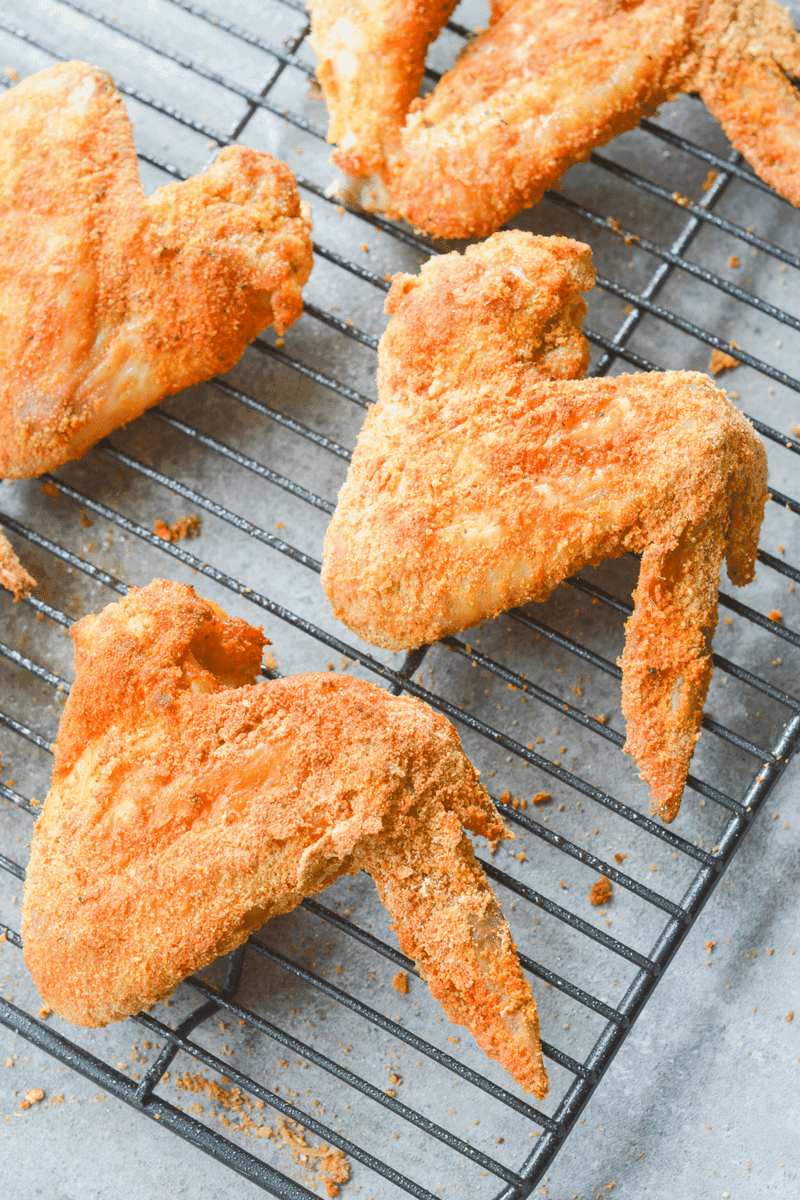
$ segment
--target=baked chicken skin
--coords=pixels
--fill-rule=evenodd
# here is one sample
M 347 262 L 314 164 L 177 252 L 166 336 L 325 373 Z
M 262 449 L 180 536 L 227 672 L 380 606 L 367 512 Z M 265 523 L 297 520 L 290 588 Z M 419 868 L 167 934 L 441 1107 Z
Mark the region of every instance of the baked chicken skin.
M 626 747 L 651 789 L 653 809 L 667 822 L 677 814 L 712 672 L 710 642 L 716 625 L 718 586 L 723 557 L 734 584 L 753 579 L 757 542 L 766 496 L 766 451 L 748 422 L 707 376 L 692 372 L 666 372 L 580 380 L 590 357 L 580 326 L 587 307 L 580 294 L 594 285 L 589 247 L 577 242 L 510 230 L 474 247 L 429 260 L 417 276 L 396 275 L 385 305 L 392 317 L 378 347 L 378 401 L 367 416 L 325 540 L 322 581 L 336 617 L 369 643 L 396 650 L 431 643 L 528 601 L 541 600 L 582 567 L 632 551 L 642 558 L 622 660 L 622 703 L 627 725 Z
M 796 205 L 800 205 L 800 103 L 791 79 L 800 76 L 800 41 L 787 11 L 771 0 L 565 0 L 494 0 L 490 27 L 471 42 L 429 95 L 413 99 L 400 117 L 398 98 L 419 87 L 438 6 L 440 28 L 449 16 L 449 6 L 386 0 L 375 8 L 348 0 L 311 0 L 314 45 L 320 64 L 319 76 L 331 115 L 329 140 L 338 143 L 333 158 L 343 169 L 359 177 L 349 187 L 364 203 L 442 238 L 485 237 L 526 206 L 534 205 L 568 168 L 681 93 L 697 92 L 759 176 Z M 398 30 L 393 47 L 379 59 L 372 50 Z M 353 30 L 348 40 L 342 35 L 349 22 Z
M 22 932 L 26 962 L 45 1002 L 69 1022 L 96 1027 L 137 1012 L 168 996 L 182 979 L 237 946 L 270 917 L 290 911 L 345 873 L 369 872 L 393 918 L 398 938 L 451 1020 L 466 1026 L 487 1053 L 500 1061 L 522 1088 L 542 1098 L 548 1087 L 540 1050 L 536 1007 L 497 901 L 464 833 L 465 828 L 494 840 L 508 834 L 449 722 L 418 700 L 399 698 L 355 678 L 311 674 L 256 684 L 264 640 L 261 631 L 227 614 L 182 583 L 158 580 L 75 625 L 76 680 L 62 715 L 50 792 L 35 830 L 25 889 Z
M 67 62 L 30 76 L 0 99 L 0 478 L 31 478 L 78 457 L 102 437 L 167 396 L 231 368 L 258 333 L 272 324 L 280 333 L 302 314 L 301 290 L 313 266 L 310 221 L 290 168 L 270 156 L 239 146 L 224 148 L 206 173 L 143 196 L 131 128 L 121 96 L 106 72 L 80 62 Z M 11 588 L 21 595 L 28 585 L 17 572 Z M 8 544 L 3 540 L 0 557 L 8 558 Z

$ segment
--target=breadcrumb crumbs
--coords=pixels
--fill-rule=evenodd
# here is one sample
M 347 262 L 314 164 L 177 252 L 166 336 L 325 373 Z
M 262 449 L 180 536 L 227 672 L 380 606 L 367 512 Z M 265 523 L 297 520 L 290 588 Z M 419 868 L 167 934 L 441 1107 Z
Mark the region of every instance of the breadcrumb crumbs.
M 168 524 L 157 518 L 154 523 L 154 533 L 167 542 L 174 543 L 180 540 L 197 536 L 200 531 L 200 518 L 195 514 L 189 514 L 178 518 L 175 522 Z
M 731 355 L 719 349 L 714 349 L 711 353 L 708 370 L 714 376 L 726 370 L 731 370 L 739 366 L 740 362 Z
M 392 987 L 401 994 L 407 994 L 409 989 L 408 986 L 408 977 L 406 971 L 398 971 L 392 980 Z
M 588 898 L 592 905 L 599 907 L 608 903 L 614 894 L 608 877 L 604 876 L 600 876 L 593 886 L 588 895 Z

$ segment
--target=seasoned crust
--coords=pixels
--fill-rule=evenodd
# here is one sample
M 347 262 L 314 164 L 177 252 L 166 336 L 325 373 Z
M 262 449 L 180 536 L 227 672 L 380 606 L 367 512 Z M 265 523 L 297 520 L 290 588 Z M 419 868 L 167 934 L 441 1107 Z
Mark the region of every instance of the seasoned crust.
M 631 551 L 643 558 L 622 664 L 628 749 L 651 788 L 654 809 L 667 821 L 677 813 L 711 675 L 710 641 L 716 624 L 718 579 L 723 556 L 734 584 L 753 578 L 757 540 L 766 498 L 766 454 L 747 420 L 707 376 L 691 372 L 667 372 L 578 381 L 587 358 L 579 324 L 585 308 L 577 293 L 594 281 L 587 248 L 566 239 L 546 239 L 515 231 L 496 235 L 477 247 L 428 262 L 413 282 L 403 275 L 394 282 L 387 305 L 392 317 L 379 345 L 378 401 L 366 419 L 325 540 L 322 581 L 335 615 L 368 642 L 394 650 L 427 644 L 531 600 L 544 600 L 560 582 L 585 566 Z
M 149 1007 L 190 974 L 238 945 L 269 917 L 289 911 L 346 872 L 369 871 L 392 915 L 400 944 L 412 956 L 451 1020 L 467 1025 L 482 1047 L 501 1062 L 523 1088 L 543 1097 L 547 1084 L 539 1046 L 536 1007 L 500 909 L 463 829 L 494 839 L 510 836 L 462 750 L 453 726 L 427 706 L 350 677 L 314 674 L 254 684 L 264 636 L 179 583 L 158 580 L 75 626 L 76 679 L 61 720 L 52 786 L 35 831 L 25 890 L 22 927 L 26 961 L 43 998 L 59 1015 L 77 1024 L 100 1025 Z
M 36 476 L 80 455 L 104 435 L 168 395 L 232 367 L 258 332 L 272 323 L 281 332 L 301 314 L 301 290 L 313 265 L 309 226 L 292 172 L 285 164 L 242 146 L 225 147 L 205 174 L 162 188 L 146 199 L 140 185 L 131 127 L 120 95 L 106 72 L 79 62 L 67 62 L 33 75 L 0 97 L 0 339 L 4 348 L 0 381 L 0 478 Z
M 403 0 L 381 0 L 379 29 L 399 32 L 397 45 L 412 46 L 413 72 L 403 54 L 373 54 L 377 29 L 350 45 L 346 60 L 346 88 L 325 92 L 332 116 L 330 138 L 340 145 L 333 158 L 345 169 L 370 179 L 351 181 L 350 190 L 364 204 L 442 238 L 485 237 L 525 207 L 537 203 L 569 168 L 682 92 L 699 93 L 732 141 L 762 178 L 796 205 L 800 204 L 800 104 L 792 81 L 800 75 L 800 41 L 787 11 L 771 0 L 566 0 L 500 0 L 492 5 L 491 26 L 467 43 L 455 64 L 427 95 L 408 101 L 410 83 L 420 80 L 436 5 L 410 6 Z M 330 28 L 355 6 L 352 0 L 316 0 Z

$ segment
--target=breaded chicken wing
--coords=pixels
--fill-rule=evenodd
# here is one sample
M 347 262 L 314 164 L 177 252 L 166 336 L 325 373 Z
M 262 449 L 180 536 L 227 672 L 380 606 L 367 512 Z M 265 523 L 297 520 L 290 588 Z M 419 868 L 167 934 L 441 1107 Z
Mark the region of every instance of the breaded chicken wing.
M 32 477 L 82 455 L 96 441 L 168 395 L 231 368 L 255 336 L 270 323 L 283 332 L 302 312 L 301 290 L 312 268 L 310 228 L 292 172 L 285 164 L 241 146 L 224 148 L 206 174 L 163 187 L 146 199 L 140 185 L 131 127 L 120 95 L 105 72 L 77 61 L 51 67 L 23 81 L 0 99 L 0 478 Z
M 732 582 L 743 585 L 753 578 L 757 540 L 766 498 L 766 454 L 747 420 L 703 374 L 676 371 L 580 381 L 589 353 L 579 327 L 586 308 L 580 293 L 594 285 L 590 251 L 581 243 L 514 231 L 495 235 L 484 243 L 428 261 L 418 276 L 396 275 L 385 305 L 392 317 L 379 345 L 378 400 L 365 422 L 325 540 L 322 581 L 336 616 L 368 642 L 393 649 L 419 646 L 474 625 L 513 606 L 547 598 L 556 586 L 581 568 L 630 551 L 642 555 L 634 612 L 626 626 L 622 695 L 628 730 L 626 746 L 651 789 L 653 808 L 668 822 L 677 813 L 712 671 L 710 642 L 716 624 L 718 580 L 724 555 Z
M 787 11 L 770 0 L 571 0 L 555 5 L 548 0 L 495 0 L 491 28 L 472 41 L 429 96 L 412 101 L 404 124 L 392 134 L 385 119 L 379 137 L 389 152 L 383 165 L 368 168 L 381 174 L 363 187 L 364 202 L 440 237 L 486 236 L 523 208 L 538 202 L 566 169 L 682 92 L 698 92 L 757 173 L 796 205 L 800 205 L 800 101 L 790 79 L 800 76 L 800 42 Z M 348 63 L 350 91 L 357 95 L 362 78 L 377 76 L 375 60 L 354 50 Z M 337 140 L 341 121 L 336 90 L 325 88 L 332 115 L 330 139 Z M 428 14 L 417 21 L 417 45 L 423 49 L 431 39 Z M 370 128 L 368 111 L 351 128 Z M 350 161 L 356 165 L 358 146 L 350 145 Z M 406 11 L 404 0 L 397 0 L 395 9 Z
M 264 639 L 260 632 L 176 582 L 157 581 L 75 625 L 76 678 L 59 729 L 51 791 L 35 831 L 25 890 L 22 927 L 26 961 L 43 998 L 59 1015 L 74 1023 L 98 1026 L 148 1007 L 169 994 L 182 979 L 237 946 L 270 917 L 289 911 L 345 873 L 370 872 L 391 914 L 399 939 L 452 1021 L 467 1025 L 484 1050 L 502 1063 L 524 1090 L 543 1096 L 548 1086 L 539 1048 L 537 1011 L 505 921 L 462 827 L 493 839 L 509 835 L 447 720 L 417 700 L 398 698 L 355 678 L 309 675 L 256 684 Z
M 356 175 L 369 175 L 383 170 L 387 153 L 396 151 L 400 129 L 413 100 L 417 97 L 424 73 L 426 51 L 455 7 L 458 0 L 362 0 L 311 0 L 312 29 L 309 39 L 318 59 L 316 74 L 326 98 L 331 116 L 327 140 L 337 145 L 332 159 L 344 170 Z

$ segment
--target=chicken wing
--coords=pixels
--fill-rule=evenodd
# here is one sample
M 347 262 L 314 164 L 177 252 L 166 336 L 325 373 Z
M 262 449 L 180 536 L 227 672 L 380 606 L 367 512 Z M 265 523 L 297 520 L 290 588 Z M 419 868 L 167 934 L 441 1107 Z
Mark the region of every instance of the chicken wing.
M 418 276 L 396 275 L 385 305 L 392 318 L 379 345 L 378 400 L 365 422 L 325 540 L 322 581 L 336 616 L 368 642 L 392 649 L 418 646 L 467 628 L 514 606 L 547 597 L 558 584 L 584 567 L 632 550 L 643 558 L 622 662 L 627 745 L 651 791 L 654 809 L 668 822 L 677 813 L 712 671 L 710 642 L 716 623 L 718 581 L 723 555 L 734 584 L 751 580 L 766 494 L 766 452 L 748 422 L 706 375 L 675 371 L 579 381 L 589 357 L 580 326 L 586 307 L 580 293 L 593 285 L 590 251 L 580 243 L 514 231 L 497 234 L 484 243 L 428 261 Z
M 411 102 L 406 121 L 392 133 L 385 115 L 379 138 L 388 151 L 383 163 L 368 166 L 380 176 L 362 183 L 363 202 L 442 238 L 486 236 L 524 207 L 535 204 L 569 167 L 682 92 L 698 92 L 758 174 L 796 205 L 800 205 L 800 102 L 790 79 L 800 75 L 800 42 L 787 11 L 770 0 L 574 0 L 554 6 L 549 0 L 496 0 L 491 28 L 472 41 L 429 96 Z M 362 78 L 376 79 L 376 61 L 354 49 L 348 62 L 349 89 L 357 92 Z M 337 140 L 341 123 L 336 91 L 329 86 L 325 93 L 333 116 L 329 138 Z M 357 138 L 353 131 L 348 159 L 337 160 L 350 171 L 358 167 Z M 417 43 L 424 46 L 431 37 L 428 14 L 418 19 Z
M 0 98 L 0 339 L 4 351 L 0 375 L 0 478 L 32 477 L 80 456 L 99 439 L 166 396 L 232 367 L 252 339 L 270 323 L 281 333 L 302 312 L 301 291 L 313 265 L 309 222 L 290 168 L 269 156 L 240 146 L 224 148 L 206 174 L 163 187 L 146 199 L 141 189 L 130 123 L 121 98 L 108 74 L 79 62 L 68 62 L 33 75 Z
M 417 0 L 412 4 L 390 0 L 311 0 L 312 29 L 309 39 L 318 59 L 317 76 L 327 100 L 330 114 L 328 140 L 337 146 L 331 157 L 344 170 L 363 177 L 383 170 L 387 154 L 396 151 L 400 129 L 413 100 L 417 97 L 424 73 L 426 51 L 455 7 L 458 0 Z
M 401 946 L 412 957 L 451 1020 L 467 1026 L 487 1053 L 500 1061 L 524 1089 L 542 1097 L 548 1087 L 539 1049 L 537 1010 L 501 911 L 461 827 L 493 839 L 509 835 L 447 720 L 417 700 L 400 698 L 354 678 L 313 674 L 255 684 L 264 640 L 261 633 L 177 582 L 156 581 L 74 626 L 76 677 L 59 729 L 51 791 L 36 827 L 25 889 L 22 928 L 26 961 L 44 1000 L 64 1019 L 94 1027 L 136 1012 L 167 996 L 184 977 L 239 945 L 271 916 L 290 911 L 344 873 L 370 872 L 393 918 Z

